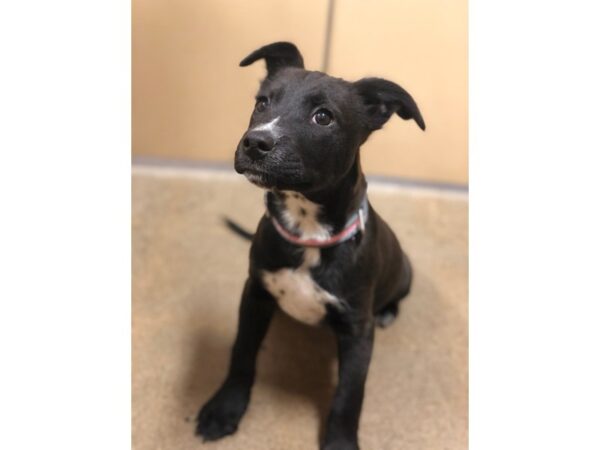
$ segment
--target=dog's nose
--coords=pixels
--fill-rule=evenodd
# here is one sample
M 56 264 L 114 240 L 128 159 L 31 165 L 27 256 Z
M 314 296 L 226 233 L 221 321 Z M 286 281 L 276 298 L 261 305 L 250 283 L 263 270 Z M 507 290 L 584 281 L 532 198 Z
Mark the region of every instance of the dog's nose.
M 247 133 L 242 142 L 244 150 L 250 156 L 254 158 L 259 156 L 272 150 L 275 144 L 274 139 L 270 132 L 262 131 L 251 131 Z

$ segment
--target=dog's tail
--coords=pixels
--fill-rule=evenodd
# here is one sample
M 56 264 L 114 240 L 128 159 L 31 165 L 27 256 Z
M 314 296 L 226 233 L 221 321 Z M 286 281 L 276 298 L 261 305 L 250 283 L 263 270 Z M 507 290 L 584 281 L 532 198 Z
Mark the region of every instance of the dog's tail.
M 254 234 L 248 231 L 227 217 L 223 217 L 223 220 L 227 228 L 239 236 L 246 240 L 251 241 L 253 238 Z

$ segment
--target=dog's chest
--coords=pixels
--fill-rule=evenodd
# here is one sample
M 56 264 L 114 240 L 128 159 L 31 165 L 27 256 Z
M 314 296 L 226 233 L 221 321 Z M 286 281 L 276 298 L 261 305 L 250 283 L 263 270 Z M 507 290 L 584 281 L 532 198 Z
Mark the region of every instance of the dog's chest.
M 299 321 L 313 325 L 318 324 L 324 317 L 326 313 L 326 305 L 331 304 L 335 306 L 340 304 L 339 299 L 321 287 L 311 276 L 310 268 L 317 266 L 320 261 L 320 250 L 314 248 L 304 249 L 304 257 L 303 264 L 296 268 L 283 268 L 273 272 L 264 271 L 262 278 L 265 287 L 277 301 L 282 310 Z

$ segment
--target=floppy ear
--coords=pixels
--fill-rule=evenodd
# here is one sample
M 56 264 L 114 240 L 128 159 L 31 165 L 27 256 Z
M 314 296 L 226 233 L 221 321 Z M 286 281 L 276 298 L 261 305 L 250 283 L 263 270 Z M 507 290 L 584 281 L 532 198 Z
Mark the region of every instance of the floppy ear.
M 414 119 L 421 129 L 425 131 L 425 124 L 420 112 L 413 98 L 401 87 L 390 81 L 378 78 L 364 78 L 354 83 L 355 88 L 366 106 L 366 110 L 369 123 L 369 128 L 373 131 L 382 127 L 388 120 L 392 114 L 396 113 L 405 120 Z
M 264 58 L 266 62 L 267 70 L 269 77 L 273 75 L 280 69 L 284 67 L 291 67 L 304 68 L 304 64 L 302 56 L 294 44 L 287 42 L 277 42 L 262 47 L 254 51 L 240 62 L 240 66 L 244 67 L 249 65 L 260 59 Z

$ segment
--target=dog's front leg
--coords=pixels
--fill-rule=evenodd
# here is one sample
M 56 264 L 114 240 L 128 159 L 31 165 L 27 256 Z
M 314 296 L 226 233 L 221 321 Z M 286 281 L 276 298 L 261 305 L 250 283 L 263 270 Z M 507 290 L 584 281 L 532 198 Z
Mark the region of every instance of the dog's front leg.
M 254 382 L 256 359 L 260 345 L 268 329 L 275 307 L 275 301 L 268 292 L 263 289 L 259 282 L 249 278 L 246 283 L 243 293 L 239 313 L 239 321 L 237 334 L 231 357 L 229 372 L 223 384 L 213 396 L 202 408 L 197 417 L 196 434 L 207 440 L 215 440 L 235 432 L 249 402 L 251 389 Z
M 324 442 L 322 446 L 322 450 L 358 450 L 358 428 L 364 393 L 364 388 L 372 352 L 374 329 L 372 322 L 359 326 L 353 326 L 335 330 L 338 344 L 339 370 L 338 383 L 327 425 Z

